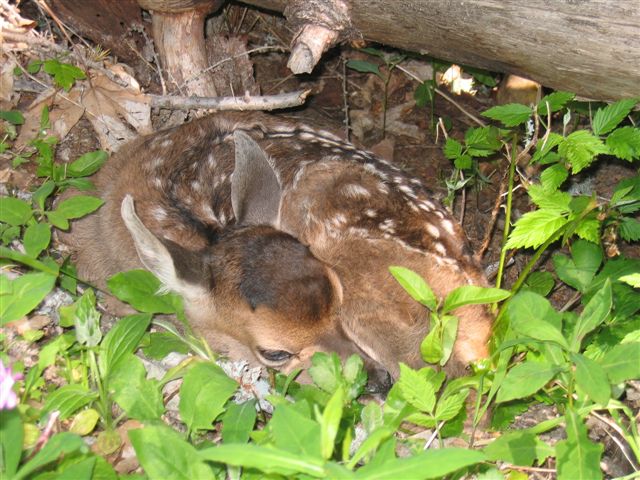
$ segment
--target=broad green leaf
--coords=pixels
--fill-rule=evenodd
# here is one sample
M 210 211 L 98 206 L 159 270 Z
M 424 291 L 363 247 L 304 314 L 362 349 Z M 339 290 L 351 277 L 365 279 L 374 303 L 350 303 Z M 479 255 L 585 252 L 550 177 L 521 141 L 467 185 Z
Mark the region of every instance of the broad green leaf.
M 567 439 L 557 442 L 556 447 L 557 475 L 559 480 L 592 479 L 602 479 L 602 472 L 600 468 L 600 460 L 604 446 L 600 444 L 595 444 L 589 440 L 586 428 L 581 418 L 572 410 L 567 410 L 565 415 L 566 425 Z
M 492 410 L 490 426 L 491 430 L 498 431 L 506 430 L 514 421 L 517 416 L 528 410 L 529 406 L 529 402 L 520 400 L 514 401 L 504 404 L 495 406 Z
M 527 192 L 533 202 L 542 209 L 555 210 L 562 212 L 569 212 L 572 196 L 566 192 L 558 191 L 550 192 L 541 185 L 535 184 L 531 184 L 528 189 Z
M 160 360 L 166 357 L 170 353 L 175 352 L 185 354 L 189 352 L 189 346 L 180 337 L 168 332 L 152 332 L 149 337 L 149 344 L 143 348 L 143 351 L 146 356 L 156 360 Z
M 107 285 L 110 291 L 118 298 L 122 301 L 131 305 L 139 311 L 151 313 L 176 313 L 175 298 L 176 296 L 172 294 L 157 294 L 161 287 L 160 281 L 149 272 L 145 270 L 130 270 L 132 271 L 118 273 L 107 280 Z
M 63 230 L 67 230 L 69 227 L 69 222 L 65 216 L 55 211 L 46 211 L 45 214 L 49 222 L 54 226 L 59 229 Z
M 370 434 L 377 429 L 383 426 L 383 416 L 381 407 L 375 402 L 369 402 L 363 407 L 361 414 L 361 420 L 367 434 Z
M 62 63 L 55 59 L 51 59 L 44 62 L 44 71 L 55 78 L 53 79 L 57 85 L 65 89 L 65 91 L 69 91 L 75 82 L 77 80 L 86 78 L 85 74 L 82 70 L 75 66 L 67 63 Z
M 606 144 L 612 154 L 619 158 L 626 160 L 630 162 L 639 158 L 640 158 L 640 129 L 630 126 L 625 126 L 615 130 L 606 138 Z
M 561 91 L 556 91 L 542 98 L 538 104 L 537 108 L 539 115 L 547 116 L 549 112 L 554 112 L 560 110 L 570 101 L 575 97 L 575 94 L 567 92 Z
M 597 110 L 593 118 L 592 127 L 594 134 L 599 135 L 603 135 L 608 133 L 616 127 L 630 112 L 633 107 L 638 103 L 638 99 L 631 98 L 631 99 L 620 100 L 605 107 Z
M 13 125 L 23 125 L 25 120 L 23 115 L 20 111 L 16 110 L 10 111 L 0 110 L 0 119 L 5 120 Z
M 126 413 L 128 417 L 142 421 L 158 420 L 164 411 L 163 399 L 159 382 L 154 379 L 146 379 L 146 371 L 140 359 L 133 354 L 129 353 L 117 363 L 115 367 L 110 371 L 109 388 L 113 393 L 113 397 L 116 402 Z
M 389 438 L 393 436 L 394 432 L 392 429 L 385 427 L 381 427 L 370 433 L 364 441 L 358 448 L 346 466 L 352 468 L 367 455 L 374 451 Z M 375 458 L 377 458 L 381 451 L 378 451 Z M 374 465 L 379 463 L 375 462 Z M 395 456 L 391 457 L 395 459 Z
M 43 261 L 40 261 L 20 252 L 21 251 L 10 249 L 1 245 L 0 246 L 0 259 L 4 258 L 30 267 L 35 270 L 57 277 L 59 273 L 59 266 L 52 258 L 44 258 Z
M 11 290 L 2 295 L 2 300 L 0 303 L 0 326 L 12 321 L 18 320 L 32 311 L 47 295 L 53 289 L 56 280 L 56 276 L 44 273 L 29 273 L 5 282 Z M 8 278 L 0 274 L 0 278 Z
M 603 257 L 601 249 L 598 245 L 582 240 L 577 240 L 572 247 L 572 257 L 571 259 L 563 255 L 554 255 L 552 258 L 556 272 L 560 280 L 583 293 L 591 284 L 592 280 L 600 266 Z
M 83 195 L 79 195 L 66 199 L 59 203 L 53 213 L 66 219 L 73 219 L 82 217 L 98 209 L 104 202 L 102 199 L 96 197 Z
M 453 349 L 457 336 L 459 320 L 458 317 L 451 315 L 445 315 L 441 317 L 442 325 L 442 339 L 441 343 L 442 353 L 439 362 L 441 366 L 444 366 L 448 361 L 453 351 Z
M 90 480 L 95 477 L 93 474 L 97 459 L 97 457 L 93 456 L 75 463 L 67 464 L 60 473 L 56 476 L 56 480 Z
M 96 151 L 88 152 L 84 154 L 76 160 L 68 165 L 67 170 L 67 175 L 73 177 L 83 177 L 91 175 L 97 171 L 105 162 L 109 156 L 104 150 L 98 150 Z
M 414 93 L 414 98 L 416 102 L 416 106 L 423 107 L 432 102 L 434 97 L 434 88 L 433 84 L 429 81 L 425 81 L 420 84 L 416 89 Z
M 48 180 L 41 185 L 32 195 L 32 198 L 36 203 L 41 210 L 44 210 L 45 206 L 46 199 L 52 194 L 55 189 L 55 182 L 52 180 Z
M 532 466 L 534 461 L 540 457 L 540 450 L 546 451 L 549 447 L 543 442 L 533 433 L 526 431 L 512 431 L 504 434 L 484 448 L 484 452 L 490 460 L 507 462 L 515 465 L 526 466 Z
M 37 223 L 28 226 L 25 231 L 23 241 L 26 253 L 33 258 L 37 258 L 43 250 L 48 247 L 51 239 L 51 229 L 50 225 L 43 223 Z
M 489 288 L 470 285 L 465 285 L 455 289 L 448 294 L 444 300 L 442 309 L 442 313 L 448 313 L 456 309 L 466 305 L 485 304 L 499 302 L 509 297 L 511 292 L 497 288 Z
M 454 159 L 454 165 L 456 169 L 463 170 L 470 169 L 473 165 L 473 158 L 469 154 L 464 154 Z M 459 187 L 462 188 L 465 184 L 459 184 Z
M 150 480 L 212 480 L 216 478 L 212 470 L 201 458 L 200 453 L 191 445 L 183 439 L 181 435 L 165 425 L 148 425 L 141 429 L 130 430 L 128 434 L 136 453 L 137 458 L 144 469 Z M 244 444 L 241 448 L 248 448 Z
M 552 132 L 545 137 L 536 146 L 536 150 L 532 158 L 531 163 L 540 163 L 544 164 L 548 163 L 544 160 L 558 156 L 552 150 L 560 144 L 565 138 L 561 135 Z M 551 162 L 552 163 L 556 163 L 557 159 Z
M 336 353 L 328 354 L 321 352 L 317 352 L 312 357 L 312 365 L 307 371 L 316 385 L 326 392 L 331 393 L 335 392 L 341 383 L 342 375 L 341 370 L 340 360 Z
M 421 356 L 425 362 L 435 364 L 439 363 L 443 357 L 443 347 L 442 343 L 443 335 L 443 329 L 442 324 L 433 322 L 432 327 L 428 334 L 421 343 L 420 348 Z
M 180 389 L 180 399 L 179 408 L 181 419 L 187 426 L 190 432 L 201 429 L 211 430 L 213 421 L 224 411 L 224 405 L 238 387 L 238 383 L 226 375 L 222 369 L 214 363 L 206 362 L 200 362 L 195 365 L 185 374 L 183 383 Z
M 378 65 L 371 62 L 360 60 L 349 60 L 346 64 L 347 67 L 362 73 L 372 73 L 376 75 L 382 79 L 383 78 Z
M 542 172 L 540 176 L 540 180 L 541 184 L 546 191 L 551 192 L 555 192 L 564 182 L 568 177 L 569 174 L 566 168 L 563 164 L 558 163 L 547 168 Z
M 83 436 L 87 435 L 93 431 L 100 417 L 98 411 L 92 408 L 91 408 L 80 411 L 74 418 L 69 428 L 69 432 Z
M 321 460 L 301 455 L 296 455 L 289 452 L 273 448 L 269 448 L 251 444 L 246 445 L 230 444 L 203 449 L 197 452 L 197 458 L 206 461 L 220 462 L 225 464 L 248 468 L 253 468 L 268 474 L 277 474 L 285 476 L 291 476 L 297 473 L 305 474 L 314 477 L 327 477 Z
M 577 130 L 567 136 L 564 140 L 558 147 L 558 153 L 570 163 L 572 167 L 572 174 L 578 173 L 590 165 L 596 156 L 599 154 L 609 153 L 608 148 L 604 145 L 600 139 L 586 130 Z
M 548 295 L 554 287 L 555 283 L 553 276 L 550 272 L 544 271 L 537 271 L 531 273 L 527 278 L 522 287 L 521 291 L 530 291 L 538 294 L 544 296 Z
M 425 378 L 419 371 L 414 370 L 400 362 L 400 376 L 398 382 L 398 386 L 405 400 L 419 410 L 423 412 L 432 413 L 435 405 L 435 389 Z
M 388 270 L 413 299 L 430 309 L 431 311 L 435 311 L 437 307 L 437 300 L 435 295 L 423 278 L 415 272 L 406 268 L 398 266 L 391 266 Z
M 137 349 L 141 340 L 151 321 L 151 314 L 137 314 L 125 317 L 118 321 L 110 330 L 106 335 L 100 346 L 99 367 L 101 374 L 104 378 L 108 378 L 122 360 Z
M 626 275 L 636 273 L 640 271 L 640 259 L 619 257 L 610 260 L 605 263 L 602 269 L 591 282 L 584 293 L 586 298 L 591 298 L 589 297 L 602 288 L 607 279 L 609 279 L 613 282 Z
M 2 460 L 2 464 L 0 468 L 0 472 L 8 478 L 12 478 L 16 472 L 21 458 L 24 434 L 24 427 L 18 409 L 12 409 L 10 410 L 3 410 L 0 422 L 0 453 Z
M 602 287 L 590 300 L 579 317 L 573 332 L 572 338 L 570 343 L 572 351 L 577 352 L 584 337 L 600 325 L 608 316 L 613 305 L 612 300 L 612 292 L 611 283 L 608 278 Z
M 535 393 L 547 384 L 560 371 L 560 367 L 539 362 L 526 361 L 517 365 L 509 370 L 496 396 L 496 403 L 502 403 L 511 400 L 523 398 L 527 397 Z
M 90 347 L 96 347 L 100 342 L 102 335 L 100 328 L 100 314 L 95 307 L 96 299 L 93 289 L 88 288 L 84 293 L 77 303 L 74 316 L 74 320 L 75 332 L 78 343 Z
M 640 273 L 637 273 L 633 274 L 625 275 L 619 278 L 619 280 L 628 284 L 635 288 L 640 288 Z
M 593 401 L 605 407 L 609 401 L 611 394 L 611 389 L 605 372 L 599 364 L 592 360 L 578 353 L 572 353 L 571 358 L 576 367 L 575 374 L 576 383 Z
M 569 221 L 561 211 L 557 210 L 540 209 L 535 211 L 526 213 L 517 221 L 513 230 L 505 247 L 509 249 L 518 248 L 537 248 L 550 238 L 557 230 L 565 225 Z
M 79 436 L 68 432 L 62 432 L 54 435 L 49 439 L 41 450 L 19 470 L 17 474 L 12 480 L 20 480 L 24 478 L 31 478 L 30 474 L 42 467 L 57 460 L 59 457 L 68 455 L 78 451 L 88 451 L 88 448 Z
M 338 388 L 330 398 L 319 420 L 321 431 L 321 449 L 322 457 L 326 459 L 330 459 L 334 449 L 335 440 L 338 432 L 343 409 L 344 397 L 344 392 L 342 388 Z
M 506 105 L 495 106 L 482 113 L 483 116 L 499 121 L 507 127 L 512 127 L 526 122 L 532 116 L 532 108 L 521 104 L 508 104 Z
M 614 346 L 599 362 L 600 366 L 604 369 L 612 384 L 616 384 L 628 380 L 636 379 L 640 378 L 640 342 L 631 342 Z
M 394 459 L 382 465 L 375 465 L 374 468 L 363 467 L 356 472 L 355 478 L 359 480 L 385 480 L 442 478 L 449 474 L 466 467 L 486 460 L 485 454 L 479 451 L 460 448 L 445 448 L 424 451 L 410 457 Z
M 276 407 L 271 420 L 268 425 L 274 439 L 275 448 L 295 454 L 319 459 L 322 458 L 321 449 L 321 428 L 319 423 L 311 419 L 299 412 L 290 405 L 284 404 Z
M 502 143 L 499 138 L 500 130 L 493 126 L 486 126 L 488 127 L 472 128 L 468 129 L 465 135 L 465 142 L 468 149 L 467 153 L 475 157 L 486 157 L 491 155 L 500 149 L 502 145 Z
M 76 384 L 69 384 L 56 389 L 47 396 L 46 401 L 41 414 L 42 418 L 47 414 L 55 410 L 60 411 L 60 419 L 65 420 L 84 406 L 88 404 L 97 398 L 97 393 L 82 385 Z
M 624 240 L 628 242 L 632 242 L 640 240 L 640 221 L 633 218 L 627 217 L 623 217 L 620 224 L 619 229 L 620 237 Z
M 561 331 L 561 316 L 553 308 L 547 299 L 535 293 L 525 291 L 517 294 L 508 304 L 508 311 L 512 329 L 520 335 L 530 337 L 542 341 L 548 341 L 555 342 L 567 350 L 569 346 Z
M 224 444 L 235 443 L 246 444 L 249 439 L 255 423 L 257 414 L 256 409 L 256 400 L 252 399 L 241 404 L 231 403 L 228 407 L 222 418 L 222 439 Z
M 446 140 L 443 150 L 445 157 L 450 160 L 454 160 L 461 156 L 463 152 L 463 147 L 461 143 L 449 136 Z
M 33 212 L 30 204 L 23 200 L 12 197 L 0 197 L 0 222 L 2 222 L 17 226 L 25 224 L 32 216 Z
M 464 390 L 451 395 L 443 396 L 437 403 L 435 413 L 435 417 L 436 421 L 448 421 L 454 418 L 460 411 L 462 409 L 469 394 L 469 390 Z

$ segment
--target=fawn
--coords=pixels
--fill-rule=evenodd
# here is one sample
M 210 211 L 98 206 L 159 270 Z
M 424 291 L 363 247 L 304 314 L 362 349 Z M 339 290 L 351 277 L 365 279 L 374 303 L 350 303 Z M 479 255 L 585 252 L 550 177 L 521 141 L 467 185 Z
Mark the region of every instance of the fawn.
M 263 114 L 228 113 L 210 116 L 133 141 L 112 157 L 94 179 L 105 203 L 98 212 L 77 222 L 64 240 L 75 250 L 80 276 L 104 286 L 104 280 L 119 271 L 144 267 L 156 275 L 167 289 L 182 294 L 190 324 L 218 351 L 234 358 L 243 358 L 288 372 L 307 364 L 314 351 L 336 351 L 344 357 L 355 352 L 364 357 L 369 370 L 385 370 L 397 378 L 400 361 L 417 368 L 423 364 L 418 347 L 429 329 L 428 310 L 410 298 L 388 272 L 389 265 L 404 265 L 422 275 L 440 298 L 461 284 L 487 285 L 483 273 L 472 257 L 460 225 L 434 201 L 425 186 L 386 161 L 346 143 L 333 134 Z M 459 375 L 468 363 L 486 356 L 492 319 L 482 306 L 466 306 L 455 311 L 460 320 L 454 351 L 444 370 Z

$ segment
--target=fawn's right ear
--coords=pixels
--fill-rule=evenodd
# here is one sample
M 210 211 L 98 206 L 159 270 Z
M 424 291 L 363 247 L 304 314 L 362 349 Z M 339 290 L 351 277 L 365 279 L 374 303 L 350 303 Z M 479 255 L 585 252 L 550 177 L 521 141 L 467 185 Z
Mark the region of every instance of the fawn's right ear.
M 233 211 L 238 224 L 249 225 L 270 225 L 275 227 L 279 222 L 279 212 L 282 193 L 280 182 L 266 154 L 257 143 L 245 132 L 238 130 L 234 132 L 235 154 L 235 166 L 231 181 L 231 199 Z

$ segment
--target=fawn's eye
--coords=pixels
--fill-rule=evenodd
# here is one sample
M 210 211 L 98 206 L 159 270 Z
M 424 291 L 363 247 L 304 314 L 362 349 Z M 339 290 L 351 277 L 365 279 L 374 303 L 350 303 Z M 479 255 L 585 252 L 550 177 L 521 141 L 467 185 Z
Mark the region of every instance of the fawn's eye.
M 269 350 L 258 348 L 257 350 L 260 356 L 264 359 L 266 364 L 276 365 L 280 365 L 284 363 L 290 359 L 294 355 L 288 351 L 282 350 Z

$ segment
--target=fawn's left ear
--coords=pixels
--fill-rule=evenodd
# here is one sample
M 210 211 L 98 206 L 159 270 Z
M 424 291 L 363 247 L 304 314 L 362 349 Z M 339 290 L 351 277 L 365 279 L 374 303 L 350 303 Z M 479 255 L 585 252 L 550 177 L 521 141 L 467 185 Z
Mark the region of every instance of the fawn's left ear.
M 234 132 L 235 154 L 235 166 L 231 181 L 231 198 L 233 211 L 238 224 L 249 225 L 267 225 L 276 226 L 279 222 L 279 212 L 282 193 L 281 186 L 276 174 L 265 153 L 257 143 L 245 132 L 239 130 Z

